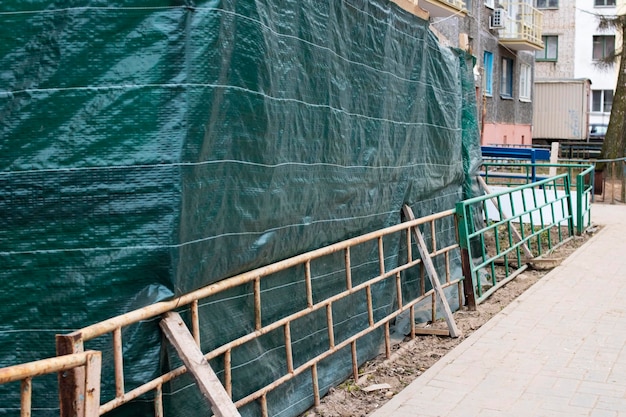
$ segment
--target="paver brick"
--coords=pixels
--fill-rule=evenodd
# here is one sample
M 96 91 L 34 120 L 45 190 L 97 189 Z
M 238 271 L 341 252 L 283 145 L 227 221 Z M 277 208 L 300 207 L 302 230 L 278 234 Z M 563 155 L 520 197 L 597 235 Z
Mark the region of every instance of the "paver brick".
M 470 336 L 430 369 L 375 413 L 371 417 L 457 416 L 556 417 L 603 417 L 626 416 L 626 334 L 623 330 L 626 317 L 626 279 L 615 279 L 626 274 L 626 259 L 622 245 L 626 230 L 626 206 L 612 205 L 592 206 L 593 223 L 607 225 L 579 250 Z

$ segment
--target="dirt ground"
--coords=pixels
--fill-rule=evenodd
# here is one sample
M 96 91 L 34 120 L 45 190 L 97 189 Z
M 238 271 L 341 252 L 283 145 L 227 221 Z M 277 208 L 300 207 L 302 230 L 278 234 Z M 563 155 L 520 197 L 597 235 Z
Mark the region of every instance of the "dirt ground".
M 359 370 L 359 377 L 357 381 L 351 378 L 329 392 L 322 400 L 319 407 L 313 408 L 302 416 L 309 417 L 357 417 L 366 416 L 381 406 L 408 385 L 442 357 L 527 289 L 547 274 L 550 270 L 535 270 L 529 269 L 500 289 L 478 306 L 477 311 L 468 311 L 464 308 L 454 313 L 454 319 L 463 336 L 455 339 L 445 336 L 418 336 L 413 340 L 408 339 L 392 347 L 392 354 L 388 360 L 383 354 L 364 364 Z M 565 259 L 588 239 L 595 230 L 591 230 L 583 236 L 575 238 L 557 249 L 550 257 L 557 259 Z M 445 320 L 426 324 L 435 328 L 446 329 Z

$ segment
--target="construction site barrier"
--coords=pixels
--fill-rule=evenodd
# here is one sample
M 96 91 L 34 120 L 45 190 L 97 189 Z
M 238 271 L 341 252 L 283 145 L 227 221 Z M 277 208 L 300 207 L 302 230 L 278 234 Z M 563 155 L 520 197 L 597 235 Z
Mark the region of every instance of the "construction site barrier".
M 355 380 L 359 377 L 358 341 L 374 331 L 381 331 L 384 336 L 385 353 L 388 358 L 391 352 L 390 326 L 402 314 L 408 314 L 411 339 L 420 334 L 447 334 L 454 337 L 454 323 L 448 323 L 448 330 L 418 328 L 415 323 L 416 307 L 430 302 L 431 322 L 437 319 L 438 304 L 448 305 L 442 290 L 472 309 L 499 288 L 526 270 L 529 262 L 542 257 L 573 237 L 575 224 L 578 232 L 590 224 L 589 201 L 593 186 L 593 166 L 559 165 L 563 173 L 550 178 L 459 202 L 454 209 L 417 219 L 410 219 L 394 226 L 344 241 L 253 270 L 210 285 L 171 300 L 147 306 L 64 335 L 57 335 L 57 352 L 59 357 L 0 370 L 0 383 L 22 380 L 22 415 L 29 415 L 31 378 L 46 372 L 59 372 L 60 416 L 94 417 L 105 414 L 151 391 L 156 417 L 163 416 L 163 384 L 190 371 L 183 365 L 129 390 L 124 383 L 124 357 L 128 352 L 122 339 L 122 329 L 145 320 L 158 319 L 170 312 L 182 312 L 186 318 L 179 323 L 190 329 L 190 337 L 200 349 L 201 333 L 199 307 L 228 290 L 243 285 L 252 288 L 252 331 L 201 355 L 208 361 L 218 358 L 223 365 L 222 382 L 228 399 L 237 409 L 257 400 L 263 416 L 268 415 L 267 394 L 281 385 L 306 372 L 311 376 L 314 404 L 320 404 L 320 391 L 317 366 L 321 361 L 343 350 L 349 351 L 352 359 L 352 373 Z M 240 398 L 233 398 L 232 351 L 276 330 L 281 333 L 284 344 L 284 374 L 263 387 Z M 262 283 L 273 274 L 291 269 L 302 272 L 307 301 L 299 310 L 271 323 L 263 323 L 262 298 Z M 294 361 L 291 331 L 293 322 L 314 314 L 325 317 L 326 349 L 305 360 Z M 343 257 L 345 280 L 344 289 L 323 299 L 317 294 L 312 281 L 311 263 L 338 254 Z M 350 335 L 339 338 L 333 318 L 333 306 L 355 295 L 364 299 L 367 306 L 362 328 Z M 101 398 L 100 352 L 84 351 L 91 341 L 112 339 L 112 357 L 105 360 L 104 364 L 112 364 L 116 391 L 112 398 Z M 352 278 L 351 253 L 361 245 L 371 245 L 377 254 L 378 275 Z M 405 240 L 406 255 L 399 265 L 386 265 L 383 241 L 390 237 Z M 390 300 L 377 300 L 372 287 L 385 283 L 394 289 L 393 311 L 382 316 L 375 307 Z M 458 232 L 456 244 L 442 244 L 439 234 L 452 228 Z M 575 220 L 572 198 L 572 175 L 576 175 L 577 212 Z M 462 274 L 451 267 L 451 259 L 462 264 Z M 524 164 L 506 164 L 508 168 L 531 169 Z M 419 279 L 407 283 L 406 276 L 409 271 Z M 496 164 L 486 164 L 486 179 Z M 536 164 L 535 169 L 552 168 L 550 164 Z M 414 247 L 419 247 L 420 255 L 414 254 Z M 501 173 L 504 166 L 497 163 Z M 428 236 L 425 240 L 420 229 Z
M 422 226 L 430 231 L 429 258 L 438 258 L 444 263 L 441 288 L 458 287 L 459 304 L 462 304 L 462 276 L 451 276 L 450 259 L 455 252 L 458 257 L 458 243 L 442 247 L 438 239 L 438 230 L 448 227 L 454 227 L 454 210 L 448 210 L 354 238 L 235 276 L 166 302 L 160 302 L 84 328 L 70 334 L 57 336 L 58 351 L 80 352 L 88 341 L 101 337 L 111 337 L 113 342 L 113 359 L 116 391 L 115 398 L 106 399 L 100 408 L 100 414 L 104 414 L 149 392 L 154 390 L 155 414 L 160 417 L 163 413 L 162 394 L 163 384 L 187 372 L 187 368 L 183 366 L 166 373 L 131 390 L 124 388 L 124 374 L 122 329 L 140 321 L 157 317 L 169 311 L 189 311 L 191 319 L 188 325 L 197 344 L 201 339 L 198 309 L 199 302 L 208 302 L 210 298 L 228 289 L 243 285 L 252 285 L 254 293 L 254 331 L 205 354 L 207 362 L 220 356 L 224 364 L 224 374 L 223 383 L 227 393 L 232 396 L 233 384 L 231 369 L 231 354 L 232 350 L 273 331 L 282 329 L 285 349 L 284 357 L 286 373 L 272 383 L 242 398 L 234 398 L 233 403 L 239 408 L 255 400 L 259 401 L 263 415 L 267 415 L 267 393 L 305 371 L 311 373 L 314 402 L 319 405 L 320 397 L 317 375 L 317 366 L 319 362 L 343 349 L 351 349 L 353 377 L 358 379 L 358 340 L 379 328 L 384 330 L 386 356 L 390 356 L 390 323 L 402 313 L 408 312 L 411 325 L 410 335 L 413 339 L 417 334 L 428 332 L 415 327 L 415 305 L 430 297 L 432 308 L 432 321 L 436 320 L 437 298 L 434 290 L 428 288 L 423 267 L 419 272 L 421 279 L 415 283 L 419 295 L 415 298 L 405 299 L 401 274 L 424 263 L 413 254 L 412 229 Z M 261 282 L 272 274 L 298 266 L 303 266 L 307 303 L 301 310 L 282 319 L 266 325 L 262 324 Z M 326 316 L 328 345 L 325 351 L 299 365 L 295 364 L 292 355 L 292 348 L 290 324 L 296 320 L 317 313 Z M 345 264 L 345 289 L 329 298 L 318 300 L 311 281 L 311 262 L 338 252 L 343 252 Z M 363 329 L 343 340 L 336 340 L 333 319 L 333 305 L 353 294 L 361 294 L 367 302 L 367 312 Z M 374 242 L 378 248 L 378 274 L 354 286 L 351 271 L 351 249 L 367 242 Z M 382 318 L 375 318 L 374 305 L 379 304 L 373 297 L 372 286 L 385 282 L 394 285 L 396 297 L 394 311 Z M 385 264 L 383 238 L 402 233 L 401 238 L 406 240 L 407 256 L 403 263 L 388 270 Z M 61 393 L 68 404 L 83 395 L 81 384 L 73 384 L 73 388 Z M 68 410 L 61 417 L 75 415 L 76 410 Z
M 95 351 L 86 351 L 86 352 L 54 357 L 0 369 L 0 384 L 4 384 L 19 381 L 21 382 L 20 393 L 21 402 L 20 417 L 30 417 L 32 402 L 32 378 L 59 372 L 59 384 L 62 385 L 64 377 L 63 371 L 71 371 L 79 367 L 83 368 L 83 377 L 79 384 L 84 395 L 76 400 L 75 408 L 80 410 L 82 417 L 99 417 L 100 395 L 101 352 Z

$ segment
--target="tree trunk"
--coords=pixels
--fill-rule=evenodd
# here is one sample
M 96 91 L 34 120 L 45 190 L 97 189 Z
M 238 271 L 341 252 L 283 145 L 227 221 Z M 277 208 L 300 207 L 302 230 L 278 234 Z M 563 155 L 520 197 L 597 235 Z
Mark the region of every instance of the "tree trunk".
M 618 77 L 609 123 L 602 149 L 602 155 L 604 159 L 614 159 L 623 157 L 626 146 L 626 53 L 621 53 L 620 57 Z M 621 30 L 622 34 L 622 44 L 626 39 L 626 25 L 624 25 L 624 17 L 621 16 L 622 24 Z M 624 45 L 622 45 L 622 51 L 624 51 Z

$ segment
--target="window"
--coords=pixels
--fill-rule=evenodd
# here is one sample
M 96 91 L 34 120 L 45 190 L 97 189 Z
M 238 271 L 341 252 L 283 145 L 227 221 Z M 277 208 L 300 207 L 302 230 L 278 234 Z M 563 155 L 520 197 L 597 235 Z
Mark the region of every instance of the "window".
M 506 97 L 510 98 L 513 94 L 513 60 L 509 58 L 502 58 L 502 68 L 501 79 L 500 94 L 502 97 Z
M 594 6 L 597 7 L 608 7 L 606 6 L 612 7 L 616 5 L 616 1 L 614 0 L 594 0 Z
M 604 58 L 613 54 L 615 50 L 615 36 L 610 36 L 602 35 L 600 36 L 593 36 L 593 60 L 600 60 Z
M 559 4 L 558 5 L 558 0 L 537 0 L 537 8 L 540 9 L 544 9 L 548 8 L 549 9 L 554 9 L 558 8 Z M 609 1 L 616 1 L 614 0 L 606 0 Z
M 549 35 L 547 36 L 542 36 L 542 40 L 544 45 L 544 49 L 539 51 L 535 51 L 535 57 L 537 61 L 557 61 L 558 53 L 558 36 L 554 35 Z
M 493 92 L 493 54 L 488 51 L 484 51 L 484 63 L 483 61 L 484 69 L 484 93 L 488 96 L 492 96 Z
M 519 96 L 520 100 L 530 101 L 531 97 L 531 89 L 532 81 L 531 66 L 527 64 L 522 64 L 520 67 L 520 89 Z
M 518 13 L 520 6 L 521 5 L 512 1 L 509 1 L 508 4 L 502 4 L 503 8 L 504 6 L 508 17 L 514 20 L 518 20 Z
M 611 112 L 613 97 L 613 90 L 592 90 L 592 112 L 596 112 L 609 113 Z

